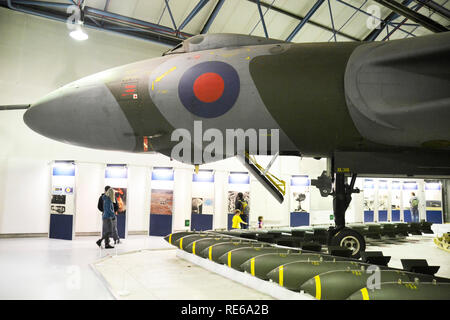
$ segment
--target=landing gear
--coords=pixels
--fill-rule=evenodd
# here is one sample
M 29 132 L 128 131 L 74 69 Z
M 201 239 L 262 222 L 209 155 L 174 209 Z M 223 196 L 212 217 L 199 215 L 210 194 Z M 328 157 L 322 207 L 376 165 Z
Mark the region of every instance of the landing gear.
M 338 172 L 334 174 L 334 181 L 335 185 L 333 191 L 331 191 L 331 178 L 326 176 L 325 171 L 318 179 L 312 181 L 312 185 L 318 187 L 322 196 L 333 195 L 333 209 L 334 213 L 335 227 L 331 227 L 328 231 L 328 246 L 340 246 L 348 248 L 352 251 L 351 258 L 359 258 L 362 251 L 365 251 L 365 241 L 363 236 L 355 230 L 345 227 L 345 213 L 352 199 L 352 193 L 359 193 L 359 189 L 354 189 L 354 185 L 356 180 L 356 174 L 353 174 L 350 184 L 347 184 L 347 179 L 344 172 Z
M 335 228 L 329 231 L 329 235 L 328 244 L 331 246 L 339 246 L 344 247 L 352 251 L 351 257 L 356 259 L 360 258 L 362 251 L 365 251 L 365 240 L 363 236 L 358 232 L 349 228 L 345 227 L 339 230 Z

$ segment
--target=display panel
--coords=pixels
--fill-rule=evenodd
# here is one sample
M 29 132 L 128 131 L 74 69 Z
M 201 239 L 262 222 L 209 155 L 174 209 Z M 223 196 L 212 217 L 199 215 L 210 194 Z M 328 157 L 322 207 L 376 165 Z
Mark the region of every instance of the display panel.
M 193 214 L 214 214 L 214 172 L 211 170 L 201 170 L 197 173 L 193 173 L 192 192 L 192 202 L 191 200 Z
M 388 184 L 387 180 L 377 180 L 378 186 L 377 191 L 378 189 L 377 196 L 377 211 L 378 217 L 377 221 L 382 222 L 386 222 L 392 220 L 388 217 L 389 209 L 389 193 Z
M 173 205 L 173 190 L 159 189 L 152 189 L 151 194 L 151 206 L 150 210 L 151 214 L 166 215 L 172 215 Z
M 364 182 L 363 186 L 364 214 L 364 222 L 374 222 L 375 196 L 375 183 L 373 179 L 365 179 Z
M 51 193 L 49 210 L 50 212 L 50 216 L 49 237 L 55 239 L 72 240 L 74 236 L 74 225 L 75 203 L 75 181 L 76 167 L 74 161 L 53 161 L 52 168 Z
M 173 208 L 174 192 L 173 194 L 174 178 L 175 177 L 173 168 L 169 167 L 156 167 L 152 169 L 151 178 L 151 197 L 149 221 L 149 236 L 164 236 L 172 232 Z
M 404 219 L 401 219 L 401 193 L 402 195 L 401 186 L 401 182 L 399 181 L 392 181 L 391 184 L 391 221 L 394 222 L 399 222 Z
M 412 222 L 412 218 L 410 201 L 412 196 L 412 192 L 414 192 L 417 197 L 418 195 L 418 185 L 416 181 L 403 181 L 402 190 L 403 211 L 404 217 L 404 222 Z M 420 216 L 420 209 L 419 211 L 419 218 Z
M 426 181 L 425 184 L 425 190 L 426 212 L 426 221 L 441 224 L 443 221 L 442 198 L 442 185 L 440 181 Z
M 293 175 L 290 180 L 291 198 L 291 212 L 310 212 L 310 178 L 306 175 Z
M 126 215 L 127 209 L 127 195 L 128 173 L 128 169 L 127 165 L 123 164 L 108 164 L 105 169 L 105 180 L 104 184 L 109 186 L 114 189 L 115 193 L 115 197 L 118 208 L 116 216 L 117 220 L 117 231 L 120 239 L 126 238 L 127 232 L 127 219 Z

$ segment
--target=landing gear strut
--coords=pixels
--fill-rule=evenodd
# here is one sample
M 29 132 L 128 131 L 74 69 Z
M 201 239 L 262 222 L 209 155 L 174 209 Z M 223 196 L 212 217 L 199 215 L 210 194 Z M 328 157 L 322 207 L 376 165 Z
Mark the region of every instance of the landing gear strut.
M 333 195 L 333 209 L 334 213 L 335 227 L 330 227 L 328 238 L 328 246 L 340 246 L 348 248 L 352 251 L 352 258 L 359 258 L 361 251 L 365 251 L 365 242 L 364 238 L 360 233 L 345 226 L 345 213 L 352 199 L 352 193 L 359 193 L 359 190 L 354 188 L 357 175 L 353 173 L 350 184 L 347 183 L 347 179 L 344 172 L 338 172 L 334 174 L 334 190 L 332 190 L 331 183 L 331 178 L 324 172 L 318 179 L 312 181 L 312 185 L 318 187 L 322 196 Z

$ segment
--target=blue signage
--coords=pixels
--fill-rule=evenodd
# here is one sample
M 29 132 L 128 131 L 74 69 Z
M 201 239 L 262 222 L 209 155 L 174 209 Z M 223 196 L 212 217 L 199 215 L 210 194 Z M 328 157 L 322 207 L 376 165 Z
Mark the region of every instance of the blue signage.
M 195 172 L 193 175 L 193 182 L 208 182 L 213 183 L 214 181 L 214 172 L 211 170 L 200 170 L 197 175 Z
M 157 168 L 155 167 L 152 172 L 152 180 L 172 181 L 174 180 L 174 172 L 172 168 Z
M 229 178 L 228 181 L 229 184 L 249 184 L 250 182 L 250 177 L 248 173 L 244 172 L 230 172 Z
M 426 183 L 425 186 L 425 190 L 437 190 L 437 191 L 441 190 L 441 184 L 436 182 L 434 183 Z
M 55 164 L 53 166 L 52 175 L 55 176 L 75 176 L 75 167 L 74 163 L 70 162 L 55 162 Z
M 403 190 L 417 190 L 418 188 L 418 187 L 417 183 L 413 182 L 412 183 L 410 182 L 404 182 L 403 186 Z
M 374 181 L 371 179 L 365 179 L 364 182 L 364 187 L 362 188 L 367 189 L 374 189 L 375 185 L 374 186 Z
M 310 186 L 310 180 L 307 175 L 293 175 L 291 178 L 291 186 Z
M 105 171 L 105 178 L 120 179 L 126 179 L 127 177 L 127 169 L 126 165 L 107 165 L 107 167 Z

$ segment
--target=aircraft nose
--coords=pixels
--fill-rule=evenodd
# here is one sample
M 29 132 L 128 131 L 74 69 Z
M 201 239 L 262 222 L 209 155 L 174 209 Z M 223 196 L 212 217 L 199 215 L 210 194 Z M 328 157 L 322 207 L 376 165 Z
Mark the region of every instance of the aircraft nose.
M 119 104 L 105 84 L 99 83 L 85 85 L 77 83 L 73 85 L 67 85 L 49 94 L 31 106 L 24 114 L 24 121 L 34 131 L 45 136 L 59 141 L 92 148 L 111 150 L 133 151 L 137 145 L 135 135 Z

